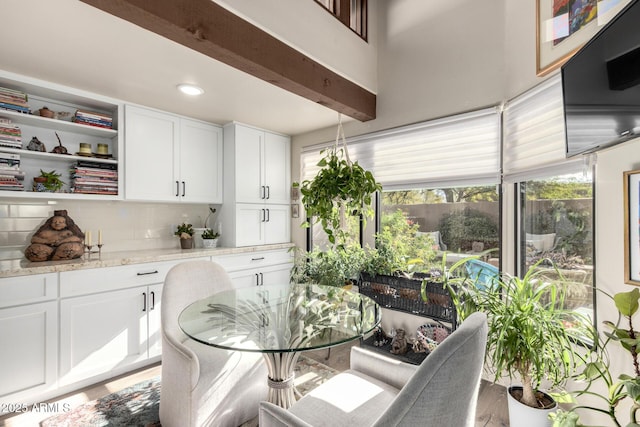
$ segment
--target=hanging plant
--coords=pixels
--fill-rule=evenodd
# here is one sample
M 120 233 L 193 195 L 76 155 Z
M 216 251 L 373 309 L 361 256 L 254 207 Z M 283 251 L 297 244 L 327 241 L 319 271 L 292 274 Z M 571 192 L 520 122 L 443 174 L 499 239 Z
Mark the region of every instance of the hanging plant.
M 294 183 L 294 187 L 299 187 L 302 195 L 302 203 L 308 218 L 317 218 L 332 244 L 336 244 L 336 236 L 342 243 L 347 234 L 341 227 L 341 218 L 345 213 L 357 216 L 362 216 L 363 220 L 373 217 L 374 212 L 371 206 L 372 196 L 374 192 L 382 190 L 382 186 L 377 182 L 370 171 L 365 171 L 357 162 L 350 162 L 341 121 L 340 119 L 336 139 L 332 147 L 320 152 L 325 155 L 317 164 L 321 169 L 312 180 L 305 180 L 301 183 Z M 337 147 L 341 136 L 343 148 Z M 308 227 L 310 223 L 306 222 L 302 225 Z

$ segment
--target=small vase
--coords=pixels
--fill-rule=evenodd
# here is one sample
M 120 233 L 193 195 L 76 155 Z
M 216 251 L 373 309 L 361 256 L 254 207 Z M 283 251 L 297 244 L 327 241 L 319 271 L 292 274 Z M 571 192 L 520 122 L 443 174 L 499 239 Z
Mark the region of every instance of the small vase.
M 193 238 L 183 239 L 182 238 L 180 239 L 181 249 L 191 249 L 193 244 Z

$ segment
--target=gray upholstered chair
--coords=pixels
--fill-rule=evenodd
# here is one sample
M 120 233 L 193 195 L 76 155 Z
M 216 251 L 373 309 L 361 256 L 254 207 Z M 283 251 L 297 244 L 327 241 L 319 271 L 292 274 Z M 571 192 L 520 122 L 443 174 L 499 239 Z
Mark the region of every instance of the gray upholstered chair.
M 259 427 L 284 426 L 346 426 L 350 427 L 381 426 L 435 426 L 474 426 L 477 400 L 484 358 L 487 333 L 487 321 L 484 313 L 474 313 L 465 320 L 460 327 L 432 352 L 420 366 L 410 365 L 358 347 L 353 347 L 351 354 L 351 369 L 337 375 L 309 393 L 287 410 L 266 402 L 260 404 Z
M 170 270 L 165 280 L 162 297 L 161 312 L 162 346 L 162 381 L 160 407 L 160 420 L 163 427 L 220 426 L 236 427 L 258 415 L 259 402 L 266 399 L 268 394 L 267 371 L 263 358 L 260 354 L 222 350 L 195 341 L 187 337 L 181 330 L 178 323 L 178 317 L 182 310 L 192 302 L 224 290 L 231 289 L 233 285 L 228 275 L 220 265 L 206 261 L 189 261 L 177 265 Z

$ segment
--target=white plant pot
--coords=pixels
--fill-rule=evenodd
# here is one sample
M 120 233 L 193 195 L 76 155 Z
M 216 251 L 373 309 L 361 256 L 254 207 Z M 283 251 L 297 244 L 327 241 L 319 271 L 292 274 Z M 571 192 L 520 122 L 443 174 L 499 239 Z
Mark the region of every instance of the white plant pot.
M 217 246 L 218 240 L 217 238 L 215 239 L 202 239 L 204 249 L 205 248 L 216 248 Z
M 557 407 L 557 403 L 554 402 L 554 407 L 547 409 L 540 409 L 530 407 L 521 403 L 512 396 L 510 390 L 516 388 L 523 388 L 519 386 L 510 386 L 507 391 L 507 395 L 510 426 L 527 427 L 552 427 L 552 422 L 548 418 L 549 414 L 556 411 Z

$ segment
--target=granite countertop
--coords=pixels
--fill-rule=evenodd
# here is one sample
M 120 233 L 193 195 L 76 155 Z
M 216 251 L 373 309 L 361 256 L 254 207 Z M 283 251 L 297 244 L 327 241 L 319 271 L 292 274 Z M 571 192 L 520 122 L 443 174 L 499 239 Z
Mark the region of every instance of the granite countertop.
M 215 248 L 202 248 L 182 250 L 178 248 L 111 252 L 104 252 L 99 259 L 97 254 L 92 254 L 91 259 L 87 259 L 86 255 L 80 258 L 72 260 L 58 261 L 32 262 L 25 259 L 19 260 L 8 260 L 0 261 L 0 278 L 37 274 L 116 266 L 152 262 L 167 261 L 207 256 L 219 256 L 223 255 L 249 253 L 259 251 L 286 249 L 293 247 L 293 243 L 278 244 L 232 248 L 221 247 Z

